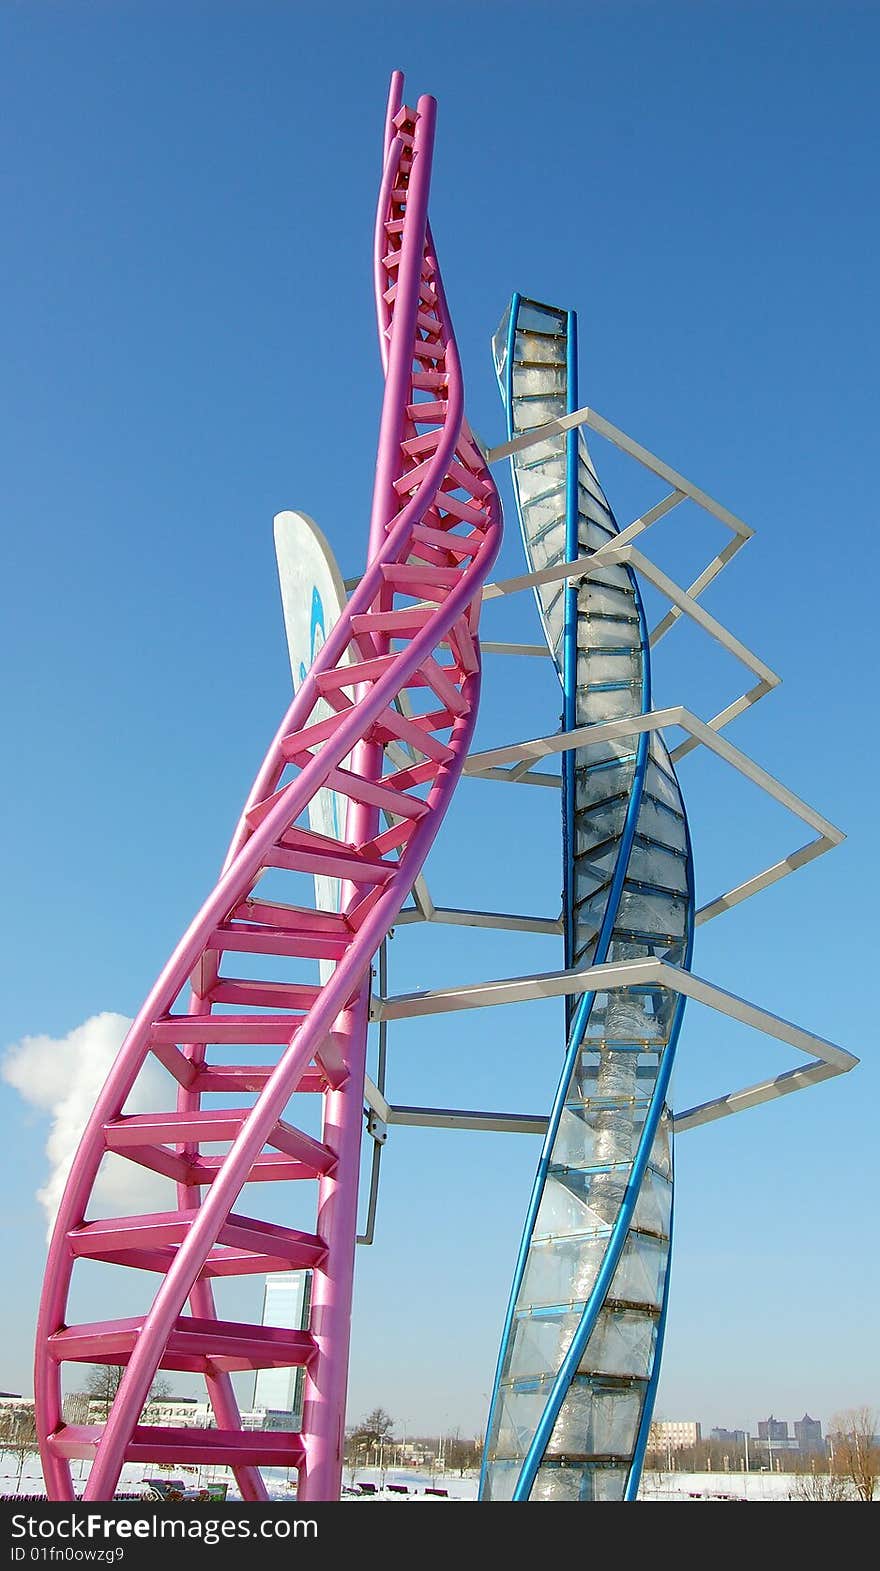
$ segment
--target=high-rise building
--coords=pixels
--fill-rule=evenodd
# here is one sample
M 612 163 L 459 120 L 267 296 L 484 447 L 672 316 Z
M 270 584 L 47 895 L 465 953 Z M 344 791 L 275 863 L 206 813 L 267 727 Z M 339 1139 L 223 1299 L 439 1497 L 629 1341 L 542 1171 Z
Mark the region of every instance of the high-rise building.
M 724 1428 L 713 1428 L 710 1434 L 710 1440 L 717 1442 L 742 1446 L 745 1444 L 746 1436 L 746 1432 L 742 1430 L 731 1430 Z
M 258 1370 L 255 1381 L 253 1407 L 266 1413 L 266 1427 L 298 1429 L 301 1423 L 303 1379 L 304 1373 L 301 1366 Z M 307 1271 L 269 1273 L 265 1279 L 261 1324 L 292 1330 L 303 1330 L 308 1324 L 311 1290 L 311 1273 Z
M 817 1451 L 824 1451 L 824 1445 L 821 1422 L 805 1414 L 802 1419 L 794 1422 L 794 1433 L 799 1449 L 804 1452 Z
M 784 1444 L 790 1440 L 788 1422 L 775 1419 L 772 1415 L 766 1420 L 758 1421 L 758 1438 L 766 1442 Z

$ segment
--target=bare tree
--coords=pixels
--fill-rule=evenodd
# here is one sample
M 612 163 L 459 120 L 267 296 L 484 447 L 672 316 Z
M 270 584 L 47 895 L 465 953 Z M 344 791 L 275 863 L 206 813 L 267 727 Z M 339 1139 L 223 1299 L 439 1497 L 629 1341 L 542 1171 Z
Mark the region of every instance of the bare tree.
M 24 1467 L 29 1457 L 37 1454 L 39 1448 L 37 1440 L 34 1414 L 33 1409 L 24 1409 L 5 1413 L 0 1431 L 0 1452 L 10 1454 L 17 1463 L 17 1479 L 15 1493 L 20 1491 Z
M 878 1415 L 876 1410 L 864 1406 L 839 1412 L 831 1421 L 829 1440 L 833 1449 L 834 1469 L 850 1482 L 858 1499 L 865 1502 L 873 1501 L 880 1472 L 880 1447 L 877 1442 Z
M 851 1500 L 851 1483 L 845 1475 L 832 1467 L 828 1471 L 810 1470 L 799 1474 L 789 1498 L 798 1502 L 836 1502 Z
M 445 1456 L 447 1468 L 457 1469 L 462 1478 L 467 1469 L 475 1468 L 479 1463 L 481 1449 L 480 1442 L 475 1439 L 463 1439 L 458 1428 L 447 1438 L 445 1449 Z
M 369 1413 L 356 1427 L 351 1437 L 356 1444 L 378 1445 L 383 1442 L 387 1442 L 393 1426 L 393 1420 L 384 1408 L 378 1406 Z
M 119 1389 L 125 1370 L 125 1366 L 99 1365 L 91 1369 L 84 1382 L 83 1393 L 92 1401 L 99 1404 L 103 1411 L 101 1416 L 105 1419 Z M 171 1395 L 171 1389 L 167 1381 L 160 1376 L 154 1381 L 147 1398 L 141 1417 L 152 1403 L 165 1400 Z

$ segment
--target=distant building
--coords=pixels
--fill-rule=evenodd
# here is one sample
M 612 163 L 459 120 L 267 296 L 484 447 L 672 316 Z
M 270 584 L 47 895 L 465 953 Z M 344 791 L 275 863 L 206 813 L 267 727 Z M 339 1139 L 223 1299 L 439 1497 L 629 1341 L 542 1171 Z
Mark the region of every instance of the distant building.
M 765 1442 L 785 1444 L 790 1440 L 789 1430 L 787 1421 L 781 1421 L 771 1416 L 766 1420 L 758 1421 L 758 1438 Z
M 82 1392 L 76 1392 L 65 1395 L 62 1402 L 62 1415 L 65 1423 L 73 1425 L 85 1425 L 89 1423 L 89 1415 L 90 1400 L 87 1394 Z
M 701 1442 L 701 1424 L 696 1421 L 680 1421 L 654 1420 L 650 1425 L 648 1450 L 661 1450 L 665 1449 L 678 1450 L 693 1447 Z
M 258 1370 L 254 1386 L 253 1411 L 265 1414 L 264 1428 L 299 1430 L 301 1423 L 304 1373 L 301 1366 Z M 306 1271 L 270 1273 L 265 1277 L 262 1324 L 292 1330 L 302 1330 L 308 1325 L 311 1291 L 311 1273 Z
M 824 1445 L 821 1422 L 812 1418 L 805 1414 L 801 1420 L 793 1422 L 794 1433 L 799 1449 L 803 1452 L 824 1451 Z
M 149 1425 L 176 1428 L 205 1428 L 214 1427 L 213 1411 L 209 1402 L 187 1397 L 170 1397 L 149 1402 L 144 1411 L 142 1422 Z M 103 1418 L 106 1405 L 102 1402 L 97 1404 L 99 1411 L 96 1415 L 99 1419 Z
M 724 1428 L 714 1428 L 711 1432 L 710 1437 L 712 1441 L 726 1444 L 744 1446 L 746 1439 L 746 1432 L 742 1430 L 731 1430 Z

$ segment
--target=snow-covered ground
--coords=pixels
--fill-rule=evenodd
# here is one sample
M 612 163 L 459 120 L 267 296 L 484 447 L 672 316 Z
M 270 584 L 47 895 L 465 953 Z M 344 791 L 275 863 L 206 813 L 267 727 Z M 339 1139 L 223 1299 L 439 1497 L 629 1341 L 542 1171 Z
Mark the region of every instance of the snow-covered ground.
M 352 1468 L 346 1465 L 343 1475 L 343 1500 L 381 1499 L 401 1501 L 417 1499 L 430 1502 L 476 1498 L 478 1475 L 471 1473 L 462 1478 L 456 1473 L 416 1468 Z M 223 1469 L 176 1467 L 172 1473 L 159 1474 L 150 1464 L 124 1464 L 117 1493 L 140 1492 L 143 1479 L 151 1475 L 178 1478 L 189 1488 L 196 1488 L 215 1481 L 230 1479 L 229 1500 L 240 1498 L 231 1477 Z M 17 1469 L 8 1455 L 0 1455 L 0 1494 L 40 1495 L 45 1491 L 38 1458 L 29 1459 L 25 1466 L 19 1487 Z M 269 1468 L 262 1471 L 272 1499 L 290 1499 L 295 1497 L 296 1473 Z M 79 1495 L 88 1477 L 89 1464 L 75 1462 L 72 1466 L 74 1485 Z M 364 1491 L 360 1490 L 361 1483 L 372 1487 Z
M 645 1473 L 639 1498 L 645 1502 L 684 1501 L 785 1501 L 797 1497 L 797 1475 L 782 1473 L 662 1473 Z M 435 1503 L 477 1499 L 478 1475 L 472 1472 L 460 1477 L 457 1473 L 415 1468 L 346 1468 L 343 1475 L 343 1499 L 348 1502 L 380 1499 L 385 1501 Z M 0 1494 L 43 1495 L 44 1491 L 42 1475 L 36 1458 L 27 1462 L 19 1488 L 17 1471 L 8 1455 L 0 1455 Z M 265 1469 L 264 1474 L 271 1498 L 279 1500 L 295 1498 L 295 1473 L 277 1469 Z M 150 1465 L 125 1464 L 119 1486 L 119 1493 L 138 1492 L 143 1479 L 156 1471 Z M 227 1477 L 222 1470 L 180 1468 L 173 1473 L 193 1488 Z M 79 1494 L 88 1474 L 88 1464 L 73 1463 L 74 1484 Z M 230 1487 L 228 1499 L 238 1499 L 234 1484 Z M 361 1491 L 362 1484 L 372 1487 Z

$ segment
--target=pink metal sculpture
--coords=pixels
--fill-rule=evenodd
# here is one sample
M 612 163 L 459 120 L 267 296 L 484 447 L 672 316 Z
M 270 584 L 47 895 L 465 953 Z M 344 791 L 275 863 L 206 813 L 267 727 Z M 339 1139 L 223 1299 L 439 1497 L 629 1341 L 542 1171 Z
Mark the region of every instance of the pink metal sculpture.
M 464 419 L 462 376 L 427 217 L 436 105 L 429 96 L 402 107 L 403 77 L 395 72 L 391 85 L 376 228 L 375 273 L 379 334 L 385 377 L 367 571 L 303 682 L 256 777 L 217 884 L 172 955 L 134 1022 L 89 1121 L 70 1174 L 51 1243 L 37 1334 L 35 1389 L 43 1467 L 50 1498 L 73 1498 L 69 1459 L 93 1458 L 85 1498 L 110 1498 L 125 1460 L 228 1463 L 246 1500 L 266 1498 L 260 1464 L 299 1468 L 301 1500 L 334 1499 L 340 1490 L 371 959 L 402 906 L 444 817 L 471 739 L 480 686 L 478 623 L 482 585 L 501 544 L 498 494 Z M 311 1325 L 306 1333 L 224 1321 L 216 1313 L 211 1278 L 301 1268 L 313 1270 Z M 158 1290 L 142 1316 L 68 1326 L 67 1309 L 74 1263 L 85 1257 L 160 1275 Z M 230 1372 L 293 1364 L 307 1369 L 302 1434 L 243 1430 Z M 164 1175 L 177 1185 L 176 1210 L 89 1221 L 88 1206 L 101 1160 L 109 1150 Z M 206 1431 L 139 1424 L 157 1369 L 204 1373 L 217 1427 Z M 104 1426 L 66 1425 L 61 1414 L 61 1365 L 66 1360 L 127 1366 Z M 305 1233 L 234 1210 L 246 1183 L 304 1179 L 317 1180 L 316 1231 Z M 257 882 L 269 868 L 323 874 L 343 881 L 339 915 L 261 897 Z M 336 962 L 324 985 L 235 977 L 233 956 L 240 954 Z M 126 1115 L 123 1108 L 151 1054 L 178 1081 L 177 1110 Z M 344 840 L 332 840 L 303 827 L 310 799 L 326 786 L 348 801 Z M 324 1097 L 320 1140 L 281 1117 L 292 1097 L 310 1093 Z M 387 767 L 386 743 L 407 743 L 413 759 L 409 767 Z M 205 1106 L 212 1092 L 254 1098 L 251 1106 Z M 242 1049 L 236 1066 L 211 1061 L 214 1043 Z M 252 1064 L 250 1048 L 278 1047 L 276 1064 Z M 311 718 L 321 699 L 335 712 L 323 721 Z M 225 1155 L 203 1151 L 203 1145 L 229 1141 Z M 186 1008 L 172 1012 L 187 983 L 191 988 Z

